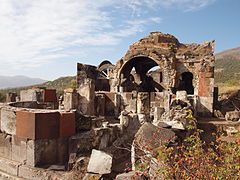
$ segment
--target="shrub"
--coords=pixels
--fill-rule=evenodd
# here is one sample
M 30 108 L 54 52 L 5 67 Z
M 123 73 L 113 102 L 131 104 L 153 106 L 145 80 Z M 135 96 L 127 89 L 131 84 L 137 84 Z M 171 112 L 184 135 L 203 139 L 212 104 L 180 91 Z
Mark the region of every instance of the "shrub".
M 167 165 L 159 170 L 159 173 L 163 174 L 166 179 L 205 179 L 209 180 L 213 179 L 230 179 L 235 180 L 239 179 L 240 175 L 240 142 L 239 135 L 236 135 L 237 139 L 235 142 L 223 142 L 218 139 L 217 141 L 210 144 L 207 144 L 200 139 L 200 134 L 204 131 L 197 129 L 193 134 L 186 138 L 182 144 L 178 146 L 174 147 L 170 147 L 162 146 L 157 149 L 158 153 L 158 161 L 163 162 Z

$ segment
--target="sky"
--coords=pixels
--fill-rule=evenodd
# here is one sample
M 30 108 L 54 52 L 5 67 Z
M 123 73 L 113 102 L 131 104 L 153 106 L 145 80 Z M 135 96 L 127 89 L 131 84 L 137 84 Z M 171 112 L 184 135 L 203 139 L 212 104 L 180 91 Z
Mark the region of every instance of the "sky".
M 154 31 L 158 31 L 174 35 L 181 43 L 201 43 L 205 41 L 215 40 L 215 52 L 217 53 L 224 50 L 240 46 L 240 0 L 0 0 L 0 75 L 8 76 L 21 75 L 49 80 L 53 80 L 60 77 L 76 75 L 76 62 L 98 66 L 104 60 L 108 60 L 115 64 L 120 58 L 124 56 L 130 45 Z

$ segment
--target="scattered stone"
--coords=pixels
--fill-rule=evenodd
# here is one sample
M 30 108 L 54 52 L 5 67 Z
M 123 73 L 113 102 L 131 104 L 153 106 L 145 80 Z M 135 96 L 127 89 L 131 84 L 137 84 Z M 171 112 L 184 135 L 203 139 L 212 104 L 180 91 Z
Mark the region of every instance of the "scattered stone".
M 240 118 L 240 112 L 238 111 L 229 111 L 231 112 L 226 112 L 225 119 L 228 121 L 238 121 Z
M 185 130 L 185 128 L 181 122 L 176 122 L 178 123 L 174 123 L 172 126 L 173 129 Z
M 88 172 L 100 174 L 109 174 L 111 173 L 112 163 L 112 156 L 102 151 L 101 151 L 94 149 L 93 148 L 89 163 L 87 169 Z
M 144 123 L 144 124 L 138 131 L 135 136 L 135 140 L 134 141 L 137 146 L 144 150 L 151 151 L 161 145 L 167 144 L 170 142 L 174 142 L 175 140 L 175 134 L 172 130 L 158 127 L 150 123 Z
M 178 99 L 184 101 L 188 101 L 187 96 L 187 92 L 185 91 L 177 91 L 176 94 L 176 99 Z
M 103 176 L 102 175 L 98 174 L 92 174 L 88 173 L 84 176 L 83 180 L 101 180 L 99 179 Z
M 231 136 L 239 132 L 235 127 L 228 127 L 226 130 L 228 136 Z
M 72 170 L 74 164 L 76 160 L 76 153 L 70 153 L 69 156 L 68 164 L 68 168 L 67 168 L 69 171 Z
M 162 128 L 170 128 L 173 126 L 167 123 L 168 122 L 158 121 L 160 122 L 156 122 L 158 123 L 153 125 L 155 125 Z
M 130 172 L 117 175 L 116 180 L 143 180 L 145 179 L 143 173 L 140 171 L 130 171 Z
M 61 171 L 65 171 L 66 169 L 64 165 L 50 165 L 52 166 L 48 167 L 48 170 Z

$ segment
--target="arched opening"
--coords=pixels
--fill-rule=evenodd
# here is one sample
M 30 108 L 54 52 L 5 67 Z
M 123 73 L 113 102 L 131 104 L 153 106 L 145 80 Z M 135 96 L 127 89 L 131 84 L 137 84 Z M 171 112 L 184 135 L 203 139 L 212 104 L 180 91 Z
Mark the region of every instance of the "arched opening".
M 121 88 L 123 92 L 139 91 L 140 92 L 150 92 L 161 91 L 165 88 L 161 85 L 162 73 L 158 70 L 153 69 L 153 71 L 148 71 L 150 70 L 154 67 L 158 67 L 157 69 L 159 69 L 158 65 L 155 61 L 148 57 L 137 57 L 128 61 L 122 68 L 120 74 L 120 88 Z M 152 74 L 156 74 L 153 77 Z M 158 78 L 157 76 L 158 73 Z
M 193 79 L 193 74 L 190 72 L 186 72 L 182 73 L 179 79 L 179 84 L 177 90 L 184 90 L 188 93 L 186 94 L 194 94 L 194 89 L 192 81 Z
M 101 73 L 101 76 L 107 78 L 108 80 L 109 76 L 109 70 L 113 68 L 114 67 L 112 63 L 110 61 L 106 60 L 103 61 L 103 63 L 102 61 L 98 67 L 98 69 Z
M 107 60 L 103 60 L 105 61 L 101 62 L 97 69 L 99 73 L 98 72 L 98 77 L 96 81 L 95 82 L 95 91 L 110 91 L 110 87 L 109 78 L 110 73 L 109 72 L 113 69 L 114 65 L 109 61 Z

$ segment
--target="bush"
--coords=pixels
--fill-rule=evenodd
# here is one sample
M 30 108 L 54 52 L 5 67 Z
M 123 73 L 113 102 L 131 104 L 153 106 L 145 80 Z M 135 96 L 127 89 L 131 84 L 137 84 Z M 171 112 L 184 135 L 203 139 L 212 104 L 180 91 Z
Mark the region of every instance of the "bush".
M 167 148 L 166 146 L 162 146 L 158 148 L 158 160 L 165 163 L 167 165 L 163 168 L 159 169 L 159 173 L 163 174 L 165 177 L 165 179 L 205 179 L 209 180 L 214 179 L 230 179 L 235 180 L 239 179 L 240 175 L 240 143 L 239 134 L 237 137 L 239 138 L 234 142 L 223 142 L 219 140 L 209 145 L 208 145 L 200 139 L 200 133 L 202 133 L 202 130 L 196 130 L 193 134 L 186 138 L 180 146 Z

